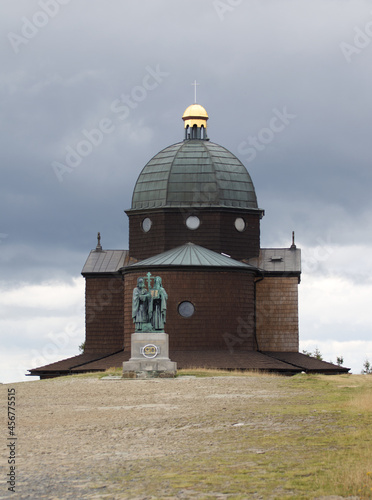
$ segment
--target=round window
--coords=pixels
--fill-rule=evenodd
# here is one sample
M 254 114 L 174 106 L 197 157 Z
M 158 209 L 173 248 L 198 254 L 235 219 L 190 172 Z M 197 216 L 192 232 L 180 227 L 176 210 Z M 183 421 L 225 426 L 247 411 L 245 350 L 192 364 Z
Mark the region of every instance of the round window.
M 144 232 L 146 232 L 150 231 L 152 224 L 152 222 L 150 218 L 145 218 L 142 222 L 142 228 Z
M 244 231 L 246 226 L 245 222 L 243 218 L 236 218 L 235 223 L 235 228 L 240 232 Z
M 193 304 L 191 302 L 187 301 L 184 301 L 180 303 L 178 307 L 178 311 L 181 316 L 187 318 L 191 317 L 194 313 L 195 312 L 195 308 Z
M 186 220 L 186 224 L 189 229 L 193 230 L 197 229 L 200 225 L 200 219 L 196 216 L 189 216 Z

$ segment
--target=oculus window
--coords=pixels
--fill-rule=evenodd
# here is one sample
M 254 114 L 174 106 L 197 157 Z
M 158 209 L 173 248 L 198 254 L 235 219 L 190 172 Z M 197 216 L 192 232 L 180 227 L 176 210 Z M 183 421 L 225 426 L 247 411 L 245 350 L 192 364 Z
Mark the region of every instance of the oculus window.
M 200 225 L 200 219 L 196 216 L 189 216 L 186 220 L 186 225 L 189 229 L 193 230 L 197 229 Z
M 185 318 L 189 318 L 190 317 L 194 314 L 195 310 L 195 308 L 193 304 L 191 302 L 187 301 L 184 301 L 180 303 L 178 307 L 178 311 L 181 316 Z
M 152 224 L 152 222 L 150 218 L 145 218 L 142 222 L 142 228 L 144 232 L 146 232 L 150 231 Z
M 235 227 L 239 232 L 243 232 L 245 230 L 246 226 L 245 222 L 243 218 L 238 217 L 238 218 L 235 219 Z

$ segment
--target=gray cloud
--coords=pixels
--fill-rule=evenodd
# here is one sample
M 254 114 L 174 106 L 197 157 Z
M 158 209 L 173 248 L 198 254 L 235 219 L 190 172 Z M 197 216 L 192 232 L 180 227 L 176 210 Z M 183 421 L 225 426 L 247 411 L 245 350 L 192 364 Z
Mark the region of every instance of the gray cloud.
M 239 145 L 268 126 L 274 109 L 285 109 L 297 117 L 258 152 L 255 159 L 246 163 L 256 186 L 258 197 L 267 214 L 265 224 L 270 232 L 270 217 L 277 232 L 292 230 L 279 223 L 274 214 L 279 209 L 284 224 L 288 219 L 288 199 L 293 203 L 292 217 L 297 227 L 303 219 L 308 223 L 307 242 L 318 232 L 317 223 L 320 217 L 329 232 L 338 221 L 323 218 L 328 205 L 359 216 L 371 210 L 369 187 L 371 182 L 368 103 L 370 98 L 368 46 L 348 65 L 339 46 L 342 41 L 353 41 L 355 26 L 364 26 L 371 16 L 367 2 L 358 2 L 358 10 L 344 2 L 336 12 L 331 2 L 302 2 L 301 6 L 288 2 L 277 3 L 243 2 L 225 11 L 222 22 L 213 2 L 181 4 L 169 2 L 143 2 L 139 5 L 113 2 L 108 6 L 99 1 L 76 0 L 60 6 L 58 14 L 43 27 L 15 54 L 8 39 L 9 32 L 21 33 L 25 18 L 32 20 L 41 9 L 40 2 L 31 7 L 26 3 L 6 7 L 7 12 L 2 22 L 3 43 L 1 49 L 4 62 L 0 79 L 2 110 L 1 143 L 4 177 L 1 187 L 2 213 L 8 213 L 0 231 L 11 234 L 6 244 L 55 245 L 80 249 L 92 246 L 97 229 L 106 234 L 108 243 L 122 247 L 127 240 L 124 210 L 130 206 L 132 188 L 142 167 L 160 148 L 182 139 L 182 111 L 192 100 L 191 80 L 196 76 L 200 82 L 199 99 L 210 113 L 210 138 L 229 148 L 244 161 L 250 158 L 240 152 Z M 66 154 L 87 138 L 84 134 L 96 130 L 103 118 L 110 120 L 113 131 L 104 135 L 102 142 L 72 171 L 65 173 L 61 184 L 50 165 L 55 161 L 65 164 Z M 112 104 L 141 84 L 148 68 L 158 67 L 169 75 L 132 108 L 128 117 L 122 121 L 112 110 Z

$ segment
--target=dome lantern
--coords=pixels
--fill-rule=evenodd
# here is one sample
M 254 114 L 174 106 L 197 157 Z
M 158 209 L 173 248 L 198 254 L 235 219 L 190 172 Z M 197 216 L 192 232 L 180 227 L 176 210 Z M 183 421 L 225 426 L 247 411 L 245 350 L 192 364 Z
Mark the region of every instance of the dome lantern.
M 184 122 L 185 134 L 185 140 L 197 139 L 202 140 L 208 140 L 207 135 L 207 124 L 208 116 L 207 112 L 204 107 L 200 105 L 195 103 L 187 107 L 182 117 Z

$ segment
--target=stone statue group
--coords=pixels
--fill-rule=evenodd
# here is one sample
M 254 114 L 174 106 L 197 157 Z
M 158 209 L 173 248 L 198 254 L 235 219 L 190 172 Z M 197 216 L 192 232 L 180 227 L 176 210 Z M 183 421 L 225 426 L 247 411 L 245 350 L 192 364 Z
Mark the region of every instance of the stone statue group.
M 154 279 L 149 272 L 147 278 L 149 284 L 149 290 L 146 289 L 145 284 L 145 278 L 141 277 L 137 279 L 137 287 L 133 290 L 132 313 L 133 322 L 135 325 L 135 332 L 164 332 L 164 327 L 166 320 L 166 311 L 168 295 L 162 285 L 162 278 L 157 275 Z M 150 286 L 151 280 L 152 278 L 154 281 L 153 287 Z

